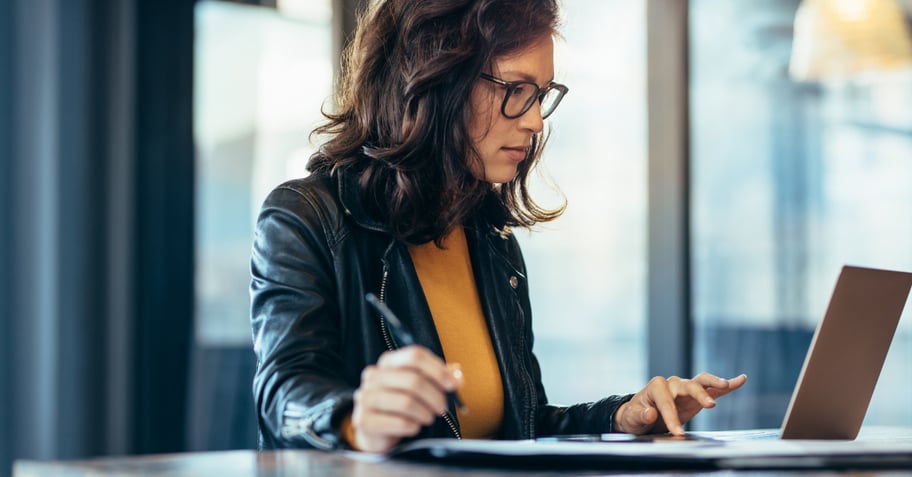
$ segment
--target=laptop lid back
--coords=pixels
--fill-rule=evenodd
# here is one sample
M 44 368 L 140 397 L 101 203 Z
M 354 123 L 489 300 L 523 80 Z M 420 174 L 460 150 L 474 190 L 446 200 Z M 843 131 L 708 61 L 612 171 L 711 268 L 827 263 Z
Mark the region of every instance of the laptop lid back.
M 782 425 L 781 439 L 854 439 L 859 432 L 878 378 L 912 285 L 912 273 L 846 266 L 841 271 L 824 318 L 818 324 Z

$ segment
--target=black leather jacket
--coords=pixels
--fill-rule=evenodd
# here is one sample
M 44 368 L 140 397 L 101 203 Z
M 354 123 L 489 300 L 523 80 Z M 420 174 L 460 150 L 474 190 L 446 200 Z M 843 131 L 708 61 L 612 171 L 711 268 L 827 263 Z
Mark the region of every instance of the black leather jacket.
M 316 175 L 282 184 L 269 194 L 258 217 L 251 261 L 251 314 L 257 371 L 253 382 L 261 448 L 294 447 L 336 448 L 345 445 L 339 434 L 339 423 L 352 409 L 352 396 L 364 367 L 377 361 L 380 354 L 397 346 L 380 317 L 364 301 L 366 292 L 374 292 L 396 312 L 418 342 L 442 357 L 442 349 L 423 293 L 405 244 L 393 239 L 385 225 L 370 218 L 361 205 L 354 177 Z M 612 396 L 597 402 L 564 407 L 548 405 L 533 347 L 533 335 L 525 266 L 517 240 L 477 221 L 466 224 L 466 235 L 476 282 L 502 376 L 505 400 L 501 439 L 521 439 L 550 434 L 611 432 L 614 411 L 628 396 Z M 460 437 L 454 409 L 423 430 L 419 437 Z

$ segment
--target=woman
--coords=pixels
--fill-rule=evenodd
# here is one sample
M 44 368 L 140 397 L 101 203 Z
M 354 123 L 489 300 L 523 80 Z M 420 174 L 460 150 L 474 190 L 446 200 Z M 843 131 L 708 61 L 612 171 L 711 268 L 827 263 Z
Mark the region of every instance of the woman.
M 526 180 L 543 149 L 543 123 L 568 91 L 554 80 L 553 43 L 559 17 L 555 0 L 388 0 L 376 2 L 361 17 L 354 41 L 348 50 L 345 79 L 337 99 L 339 113 L 327 114 L 328 123 L 315 132 L 328 138 L 309 163 L 310 177 L 278 186 L 265 201 L 257 223 L 252 260 L 252 321 L 258 365 L 254 386 L 262 447 L 354 448 L 370 452 L 386 452 L 403 440 L 418 437 L 456 437 L 520 439 L 552 434 L 617 432 L 682 434 L 681 425 L 720 396 L 741 386 L 746 377 L 725 380 L 705 373 L 693 379 L 655 378 L 640 392 L 567 407 L 548 405 L 533 347 L 531 316 L 524 261 L 510 227 L 526 227 L 558 217 L 562 211 L 542 209 L 529 196 Z M 419 344 L 399 348 L 386 320 L 370 308 L 363 297 L 373 292 L 399 316 Z M 467 409 L 457 409 L 446 395 L 457 390 Z

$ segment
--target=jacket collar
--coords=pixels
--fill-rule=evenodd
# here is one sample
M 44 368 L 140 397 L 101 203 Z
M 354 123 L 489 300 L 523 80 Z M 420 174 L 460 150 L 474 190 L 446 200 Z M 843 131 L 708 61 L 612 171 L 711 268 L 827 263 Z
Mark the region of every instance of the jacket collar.
M 391 234 L 390 226 L 386 223 L 378 220 L 370 215 L 365 209 L 361 198 L 358 173 L 349 168 L 346 168 L 332 173 L 336 178 L 339 198 L 346 213 L 360 226 L 370 230 Z
M 339 198 L 346 213 L 360 226 L 369 230 L 388 234 L 392 233 L 390 225 L 371 216 L 365 208 L 360 194 L 359 171 L 352 168 L 344 168 L 331 173 L 336 179 Z M 476 229 L 490 234 L 499 235 L 502 239 L 511 234 L 508 228 L 498 229 L 476 214 L 469 218 L 466 224 L 469 228 Z

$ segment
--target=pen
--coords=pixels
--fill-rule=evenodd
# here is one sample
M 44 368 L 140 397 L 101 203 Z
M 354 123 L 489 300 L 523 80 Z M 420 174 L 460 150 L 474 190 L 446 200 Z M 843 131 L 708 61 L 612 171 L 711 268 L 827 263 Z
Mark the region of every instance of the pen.
M 416 344 L 415 339 L 398 318 L 387 305 L 378 299 L 374 294 L 369 292 L 365 296 L 366 301 L 378 311 L 387 321 L 391 333 L 399 344 L 402 347 Z M 466 412 L 466 408 L 455 391 L 449 391 L 447 394 L 450 403 L 463 412 Z

